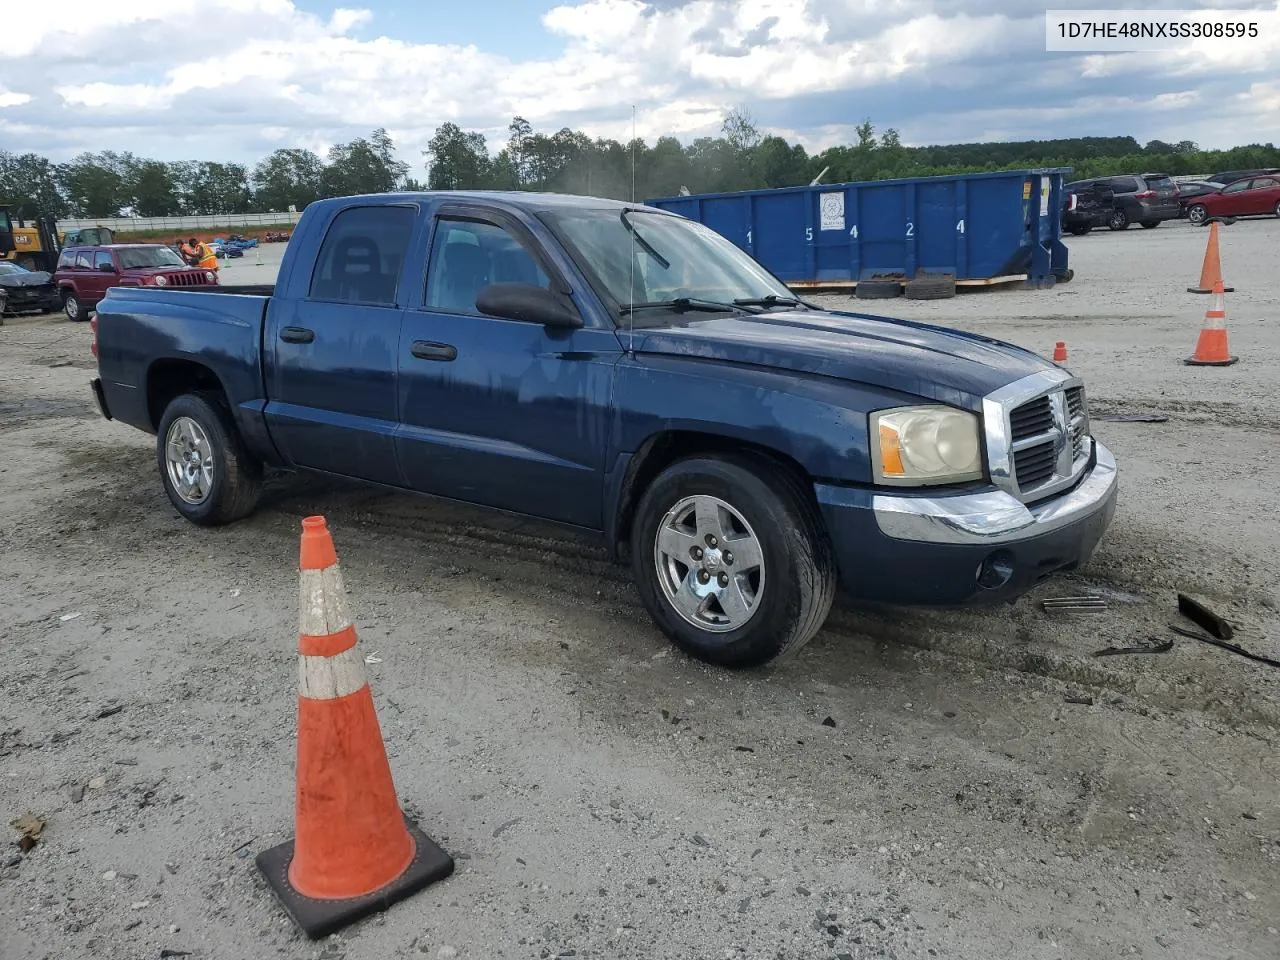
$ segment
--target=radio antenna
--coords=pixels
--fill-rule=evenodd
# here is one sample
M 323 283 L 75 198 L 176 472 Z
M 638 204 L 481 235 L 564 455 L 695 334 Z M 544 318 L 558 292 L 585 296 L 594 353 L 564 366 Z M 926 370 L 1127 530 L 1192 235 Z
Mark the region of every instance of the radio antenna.
M 630 299 L 627 314 L 627 346 L 628 352 L 634 355 L 634 320 L 635 306 L 637 302 L 635 280 L 636 282 L 637 240 L 634 229 L 628 230 L 630 241 L 630 287 L 629 291 Z M 633 119 L 630 149 L 631 179 L 631 205 L 636 204 L 636 192 L 635 188 L 636 174 L 636 161 L 635 157 L 636 137 L 636 108 L 633 103 L 632 108 Z M 622 217 L 626 217 L 625 210 Z

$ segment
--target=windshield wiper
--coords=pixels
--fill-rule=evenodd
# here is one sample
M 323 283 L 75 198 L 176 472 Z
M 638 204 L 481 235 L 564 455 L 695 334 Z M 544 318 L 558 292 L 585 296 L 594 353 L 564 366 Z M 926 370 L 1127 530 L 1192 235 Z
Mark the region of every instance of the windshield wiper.
M 664 257 L 646 240 L 640 235 L 628 218 L 628 212 L 625 208 L 620 214 L 620 219 L 624 226 L 632 235 L 638 244 L 654 259 L 658 262 L 663 269 L 669 269 L 672 264 Z
M 746 309 L 745 305 L 736 302 L 732 303 L 695 298 L 679 297 L 670 300 L 624 304 L 619 308 L 619 312 L 624 315 L 643 309 L 671 309 L 681 312 L 689 311 L 722 312 L 726 311 L 743 314 L 754 315 L 753 311 Z
M 760 298 L 737 298 L 732 302 L 737 305 L 769 307 L 774 306 L 803 306 L 809 309 L 810 305 L 799 299 L 792 297 L 786 297 L 771 294 Z

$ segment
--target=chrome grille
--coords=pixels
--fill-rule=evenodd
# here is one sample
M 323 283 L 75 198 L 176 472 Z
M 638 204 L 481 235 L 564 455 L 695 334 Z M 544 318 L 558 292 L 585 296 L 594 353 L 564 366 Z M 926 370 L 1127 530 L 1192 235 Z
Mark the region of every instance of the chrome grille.
M 1050 496 L 1072 485 L 1087 465 L 1092 453 L 1085 394 L 1082 384 L 1065 371 L 1057 369 L 1029 376 L 984 398 L 989 466 L 993 482 L 1026 503 Z
M 1053 419 L 1051 403 L 1047 395 L 1019 406 L 1010 413 L 1012 436 L 1015 442 L 1033 436 L 1044 433 L 1052 427 Z

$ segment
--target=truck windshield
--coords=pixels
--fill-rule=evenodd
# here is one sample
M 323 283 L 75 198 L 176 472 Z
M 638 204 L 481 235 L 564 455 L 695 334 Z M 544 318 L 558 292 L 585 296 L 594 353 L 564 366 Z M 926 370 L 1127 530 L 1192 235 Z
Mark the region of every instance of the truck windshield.
M 701 224 L 667 214 L 633 209 L 620 213 L 613 209 L 548 213 L 546 217 L 605 287 L 605 291 L 623 312 L 632 313 L 639 304 L 654 307 L 669 304 L 677 313 L 689 309 L 689 303 L 723 304 L 727 312 L 735 311 L 734 301 L 763 307 L 775 300 L 780 304 L 796 304 L 792 293 L 733 243 Z M 642 322 L 637 312 L 634 322 Z M 649 315 L 662 311 L 646 310 Z
M 185 266 L 184 261 L 170 248 L 162 246 L 152 247 L 126 248 L 118 250 L 119 261 L 122 269 L 137 269 L 175 266 L 180 267 Z

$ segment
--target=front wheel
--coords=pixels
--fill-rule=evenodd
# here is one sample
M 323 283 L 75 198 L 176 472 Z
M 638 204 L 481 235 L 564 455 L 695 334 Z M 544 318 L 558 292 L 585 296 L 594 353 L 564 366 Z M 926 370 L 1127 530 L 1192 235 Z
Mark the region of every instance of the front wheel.
M 157 430 L 157 461 L 164 489 L 174 507 L 187 519 L 199 525 L 221 525 L 247 516 L 255 508 L 261 488 L 262 466 L 247 452 L 227 409 L 213 398 L 194 393 L 178 396 L 166 409 Z
M 677 461 L 656 478 L 641 498 L 631 533 L 632 570 L 644 604 L 659 627 L 679 647 L 697 659 L 725 667 L 755 667 L 799 649 L 822 627 L 835 596 L 836 570 L 830 543 L 808 491 L 796 477 L 766 460 L 733 455 L 707 455 Z
M 1280 201 L 1278 201 L 1275 206 L 1273 211 L 1276 217 L 1280 219 Z
M 1187 216 L 1190 222 L 1196 225 L 1202 225 L 1207 217 L 1207 208 L 1201 204 L 1196 204 L 1189 207 Z
M 1157 227 L 1160 225 L 1160 221 L 1142 221 L 1140 226 L 1144 229 L 1152 229 Z

